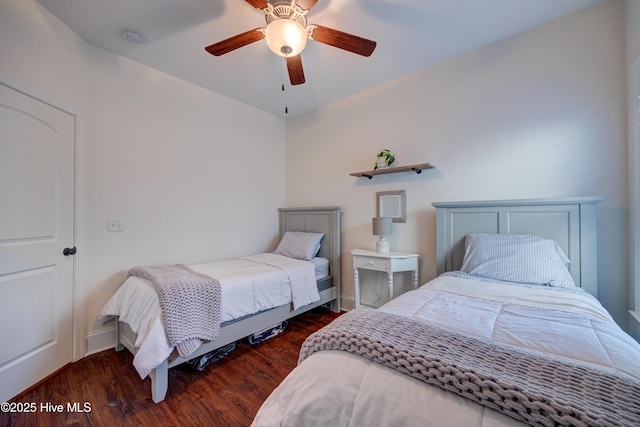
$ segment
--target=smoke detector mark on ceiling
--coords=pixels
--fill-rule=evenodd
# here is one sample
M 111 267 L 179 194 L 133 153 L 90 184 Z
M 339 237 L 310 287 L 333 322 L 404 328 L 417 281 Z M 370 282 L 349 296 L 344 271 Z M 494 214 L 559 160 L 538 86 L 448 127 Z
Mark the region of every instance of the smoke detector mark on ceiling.
M 128 30 L 124 30 L 121 34 L 124 39 L 128 42 L 134 44 L 141 44 L 144 42 L 144 38 L 141 35 L 134 31 Z

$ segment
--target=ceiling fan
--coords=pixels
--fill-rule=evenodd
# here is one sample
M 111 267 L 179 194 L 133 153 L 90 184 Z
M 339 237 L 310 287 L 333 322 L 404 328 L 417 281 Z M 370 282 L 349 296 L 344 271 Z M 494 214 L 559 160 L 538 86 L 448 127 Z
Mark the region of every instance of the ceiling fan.
M 306 14 L 319 0 L 274 0 L 270 3 L 266 0 L 244 0 L 249 4 L 264 13 L 267 24 L 265 28 L 257 28 L 232 37 L 206 47 L 205 50 L 215 56 L 220 56 L 257 41 L 265 38 L 270 49 L 276 54 L 285 58 L 290 81 L 293 86 L 305 83 L 305 78 L 300 55 L 309 39 L 367 57 L 372 54 L 376 46 L 376 42 L 337 30 L 319 25 L 307 25 Z

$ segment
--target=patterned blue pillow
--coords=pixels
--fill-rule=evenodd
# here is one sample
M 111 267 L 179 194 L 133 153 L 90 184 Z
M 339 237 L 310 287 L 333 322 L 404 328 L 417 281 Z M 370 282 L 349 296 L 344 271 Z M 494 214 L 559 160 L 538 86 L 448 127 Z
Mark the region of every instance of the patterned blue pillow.
M 467 235 L 465 239 L 465 254 L 461 271 L 474 276 L 517 283 L 540 284 L 561 287 L 573 287 L 575 284 L 567 267 L 570 261 L 564 252 L 555 241 L 538 236 L 523 234 L 487 234 L 479 233 Z

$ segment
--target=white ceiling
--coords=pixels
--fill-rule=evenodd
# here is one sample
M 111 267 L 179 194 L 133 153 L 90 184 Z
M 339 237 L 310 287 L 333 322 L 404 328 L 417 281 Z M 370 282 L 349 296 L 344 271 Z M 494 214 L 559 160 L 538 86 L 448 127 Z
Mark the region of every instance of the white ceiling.
M 283 60 L 270 51 L 263 40 L 216 58 L 203 50 L 206 46 L 251 29 L 265 26 L 264 15 L 242 0 L 37 0 L 46 8 L 91 44 L 105 49 L 255 107 L 282 117 L 292 117 L 488 44 L 599 3 L 604 0 L 320 0 L 307 15 L 308 24 L 318 24 L 377 41 L 377 49 L 367 58 L 310 40 L 302 54 L 306 84 L 287 88 L 283 95 L 281 88 L 285 75 Z M 144 43 L 139 45 L 129 43 L 121 36 L 124 30 L 133 30 L 144 37 Z M 289 112 L 285 115 L 285 104 Z

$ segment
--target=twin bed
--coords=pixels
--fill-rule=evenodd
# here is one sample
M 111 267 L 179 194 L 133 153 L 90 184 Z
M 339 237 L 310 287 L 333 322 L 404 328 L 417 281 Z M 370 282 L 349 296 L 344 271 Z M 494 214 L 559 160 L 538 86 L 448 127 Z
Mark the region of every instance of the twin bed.
M 134 366 L 141 377 L 151 376 L 152 400 L 157 403 L 165 399 L 168 388 L 168 369 L 278 324 L 292 317 L 321 305 L 328 305 L 333 311 L 340 312 L 340 267 L 341 207 L 316 207 L 310 208 L 279 208 L 281 242 L 274 253 L 255 254 L 251 256 L 188 266 L 195 278 L 214 279 L 221 287 L 222 303 L 215 302 L 199 310 L 217 311 L 221 324 L 215 339 L 205 342 L 194 351 L 184 351 L 171 340 L 171 331 L 182 328 L 189 332 L 190 325 L 181 325 L 179 317 L 176 327 L 165 328 L 166 310 L 153 285 L 144 278 L 130 275 L 101 311 L 100 317 L 105 321 L 116 317 L 116 350 L 128 349 L 134 356 Z M 173 273 L 162 270 L 161 276 L 169 276 Z
M 436 257 L 438 277 L 374 310 L 352 310 L 311 336 L 303 344 L 298 365 L 262 405 L 254 420 L 253 426 L 352 426 L 367 425 L 438 426 L 601 425 L 624 426 L 640 425 L 640 345 L 621 330 L 597 300 L 596 206 L 601 198 L 572 198 L 474 202 L 436 203 Z M 334 311 L 340 311 L 340 208 L 281 209 L 281 235 L 288 231 L 325 233 L 318 256 L 329 259 L 330 276 L 317 280 L 320 299 L 296 309 L 293 303 L 274 302 L 275 308 L 258 307 L 258 313 L 231 320 L 224 318 L 218 339 L 198 348 L 189 358 L 211 351 L 316 306 L 329 303 Z M 138 356 L 149 347 L 156 360 L 137 371 L 151 375 L 153 402 L 162 401 L 167 391 L 167 368 L 186 361 L 168 343 L 163 329 L 159 328 L 161 339 L 148 347 L 139 342 L 145 328 L 136 327 L 137 335 L 131 329 L 132 319 L 119 307 L 103 314 L 121 316 L 118 325 L 118 347 L 124 346 Z M 209 265 L 191 266 L 204 274 L 226 276 Z M 121 304 L 136 300 L 127 295 Z
M 623 426 L 640 425 L 640 345 L 620 329 L 596 299 L 597 289 L 595 211 L 599 198 L 568 198 L 560 199 L 447 203 L 433 203 L 437 211 L 437 266 L 439 276 L 418 289 L 402 295 L 374 311 L 357 310 L 342 315 L 331 324 L 310 336 L 302 346 L 298 365 L 264 403 L 254 419 L 253 426 L 358 426 L 362 425 L 433 426 L 600 425 Z

